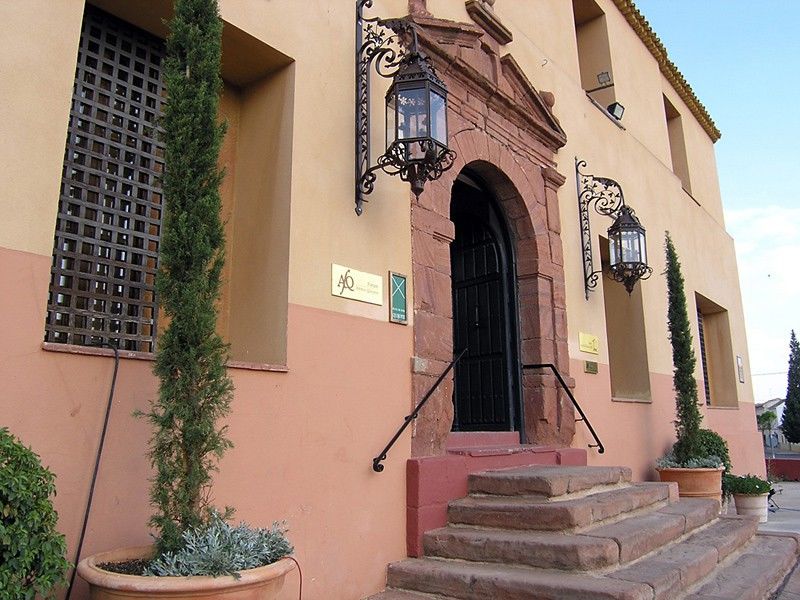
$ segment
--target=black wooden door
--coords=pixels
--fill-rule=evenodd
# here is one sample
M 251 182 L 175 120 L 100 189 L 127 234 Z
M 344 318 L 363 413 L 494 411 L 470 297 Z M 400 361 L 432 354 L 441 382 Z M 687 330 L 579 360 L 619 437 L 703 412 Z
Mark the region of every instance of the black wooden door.
M 455 238 L 451 246 L 451 260 L 454 336 L 454 348 L 456 353 L 466 347 L 467 353 L 456 366 L 454 378 L 455 431 L 506 431 L 515 429 L 514 401 L 515 390 L 513 369 L 519 368 L 513 359 L 515 343 L 510 334 L 512 319 L 509 309 L 514 303 L 509 290 L 511 281 L 509 253 L 498 216 L 486 193 L 457 181 L 454 187 L 451 217 L 455 225 Z

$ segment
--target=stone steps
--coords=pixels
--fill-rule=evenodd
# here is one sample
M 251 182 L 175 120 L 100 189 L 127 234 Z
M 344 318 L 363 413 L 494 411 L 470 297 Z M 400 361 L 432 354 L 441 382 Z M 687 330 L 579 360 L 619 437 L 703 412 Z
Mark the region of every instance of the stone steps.
M 481 495 L 473 493 L 465 498 L 450 503 L 448 510 L 448 519 L 451 524 L 457 524 L 509 529 L 529 529 L 561 531 L 582 529 L 625 513 L 667 502 L 669 498 L 668 484 L 646 483 L 603 491 L 586 496 L 555 501 L 551 499 L 538 496 L 506 495 Z
M 487 494 L 501 496 L 540 495 L 552 498 L 558 496 L 584 491 L 605 485 L 625 484 L 631 482 L 631 470 L 623 467 L 551 467 L 538 465 L 522 468 L 491 471 L 469 475 L 468 486 L 470 494 Z
M 479 474 L 469 477 L 470 496 L 451 503 L 449 526 L 426 533 L 424 541 L 425 557 L 389 564 L 386 590 L 371 600 L 497 600 L 601 599 L 666 600 L 689 598 L 700 600 L 765 599 L 780 585 L 797 560 L 800 536 L 756 534 L 757 524 L 754 518 L 719 517 L 716 501 L 704 499 L 674 500 L 666 484 L 630 484 L 630 472 L 624 469 L 560 467 L 527 467 Z M 799 600 L 787 594 L 782 600 Z
M 524 567 L 479 563 L 472 563 L 422 558 L 403 561 L 389 566 L 387 585 L 391 588 L 399 588 L 463 600 L 523 600 L 540 599 L 544 600 L 573 598 L 588 599 L 650 600 L 652 596 L 651 589 L 645 584 L 596 577 L 586 574 L 571 574 L 567 576 L 561 571 L 538 570 Z
M 424 543 L 425 555 L 433 557 L 523 565 L 564 570 L 587 570 L 607 568 L 636 559 L 676 539 L 709 522 L 716 517 L 716 506 L 713 501 L 699 500 L 687 500 L 649 513 L 636 515 L 622 521 L 589 529 L 577 535 L 565 535 L 559 532 L 500 529 L 486 529 L 452 526 L 426 533 Z
M 688 600 L 760 600 L 765 598 L 781 584 L 789 571 L 796 565 L 798 553 L 798 540 L 792 535 L 757 534 L 752 541 L 735 555 L 732 560 L 714 573 L 684 597 Z

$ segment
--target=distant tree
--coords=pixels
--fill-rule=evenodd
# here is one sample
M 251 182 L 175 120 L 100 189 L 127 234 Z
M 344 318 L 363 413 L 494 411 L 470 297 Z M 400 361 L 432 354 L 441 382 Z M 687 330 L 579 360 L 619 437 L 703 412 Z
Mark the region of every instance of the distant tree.
M 787 381 L 787 390 L 785 400 L 785 407 L 781 427 L 784 435 L 789 442 L 795 443 L 800 442 L 800 345 L 797 340 L 794 330 L 792 330 L 790 340 L 790 350 Z
M 771 410 L 768 410 L 761 414 L 762 415 L 757 415 L 757 425 L 759 430 L 764 431 L 768 431 L 772 429 L 774 424 L 777 419 L 777 416 L 775 412 Z

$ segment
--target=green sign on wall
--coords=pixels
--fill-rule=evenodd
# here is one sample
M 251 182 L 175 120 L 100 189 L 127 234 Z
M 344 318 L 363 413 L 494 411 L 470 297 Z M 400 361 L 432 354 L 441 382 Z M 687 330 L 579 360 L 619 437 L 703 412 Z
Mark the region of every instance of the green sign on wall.
M 407 325 L 407 280 L 406 276 L 398 273 L 389 272 L 390 293 L 389 298 L 390 322 Z

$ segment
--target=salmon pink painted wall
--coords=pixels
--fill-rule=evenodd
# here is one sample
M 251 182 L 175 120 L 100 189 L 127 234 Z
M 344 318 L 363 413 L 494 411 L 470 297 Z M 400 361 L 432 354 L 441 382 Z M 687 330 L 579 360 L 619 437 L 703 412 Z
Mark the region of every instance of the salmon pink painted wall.
M 382 448 L 406 413 L 409 403 L 411 338 L 406 327 L 291 304 L 289 314 L 288 373 L 231 369 L 236 389 L 229 425 L 235 447 L 225 456 L 214 490 L 216 504 L 236 506 L 238 518 L 260 526 L 286 519 L 304 574 L 304 599 L 355 599 L 379 591 L 384 586 L 386 563 L 405 557 L 405 461 L 411 453 L 407 434 L 391 452 L 381 475 L 371 471 L 371 458 Z M 0 280 L 16 293 L 0 293 L 0 328 L 5 338 L 0 350 L 0 380 L 5 388 L 0 400 L 2 423 L 34 449 L 57 475 L 59 527 L 69 540 L 69 558 L 73 561 L 113 368 L 112 358 L 46 351 L 41 348 L 51 258 L 0 248 Z M 150 432 L 146 424 L 130 416 L 134 409 L 144 409 L 156 390 L 149 360 L 123 359 L 120 366 L 113 409 L 84 550 L 84 554 L 148 541 L 148 464 L 143 455 Z M 282 598 L 297 598 L 297 572 L 287 581 Z M 86 598 L 83 586 L 73 596 L 75 600 Z
M 571 372 L 576 381 L 574 394 L 605 446 L 605 453 L 601 455 L 594 449 L 589 449 L 588 460 L 589 465 L 623 465 L 632 468 L 635 480 L 657 480 L 653 462 L 668 450 L 675 441 L 674 427 L 675 411 L 672 376 L 650 372 L 652 402 L 611 401 L 608 365 L 599 362 L 597 375 L 583 373 L 583 361 L 572 359 Z M 734 474 L 754 473 L 764 477 L 765 469 L 760 435 L 756 429 L 754 404 L 740 401 L 738 408 L 716 408 L 700 407 L 704 417 L 701 427 L 713 429 L 728 442 Z M 587 429 L 578 422 L 573 447 L 585 447 L 592 441 Z

